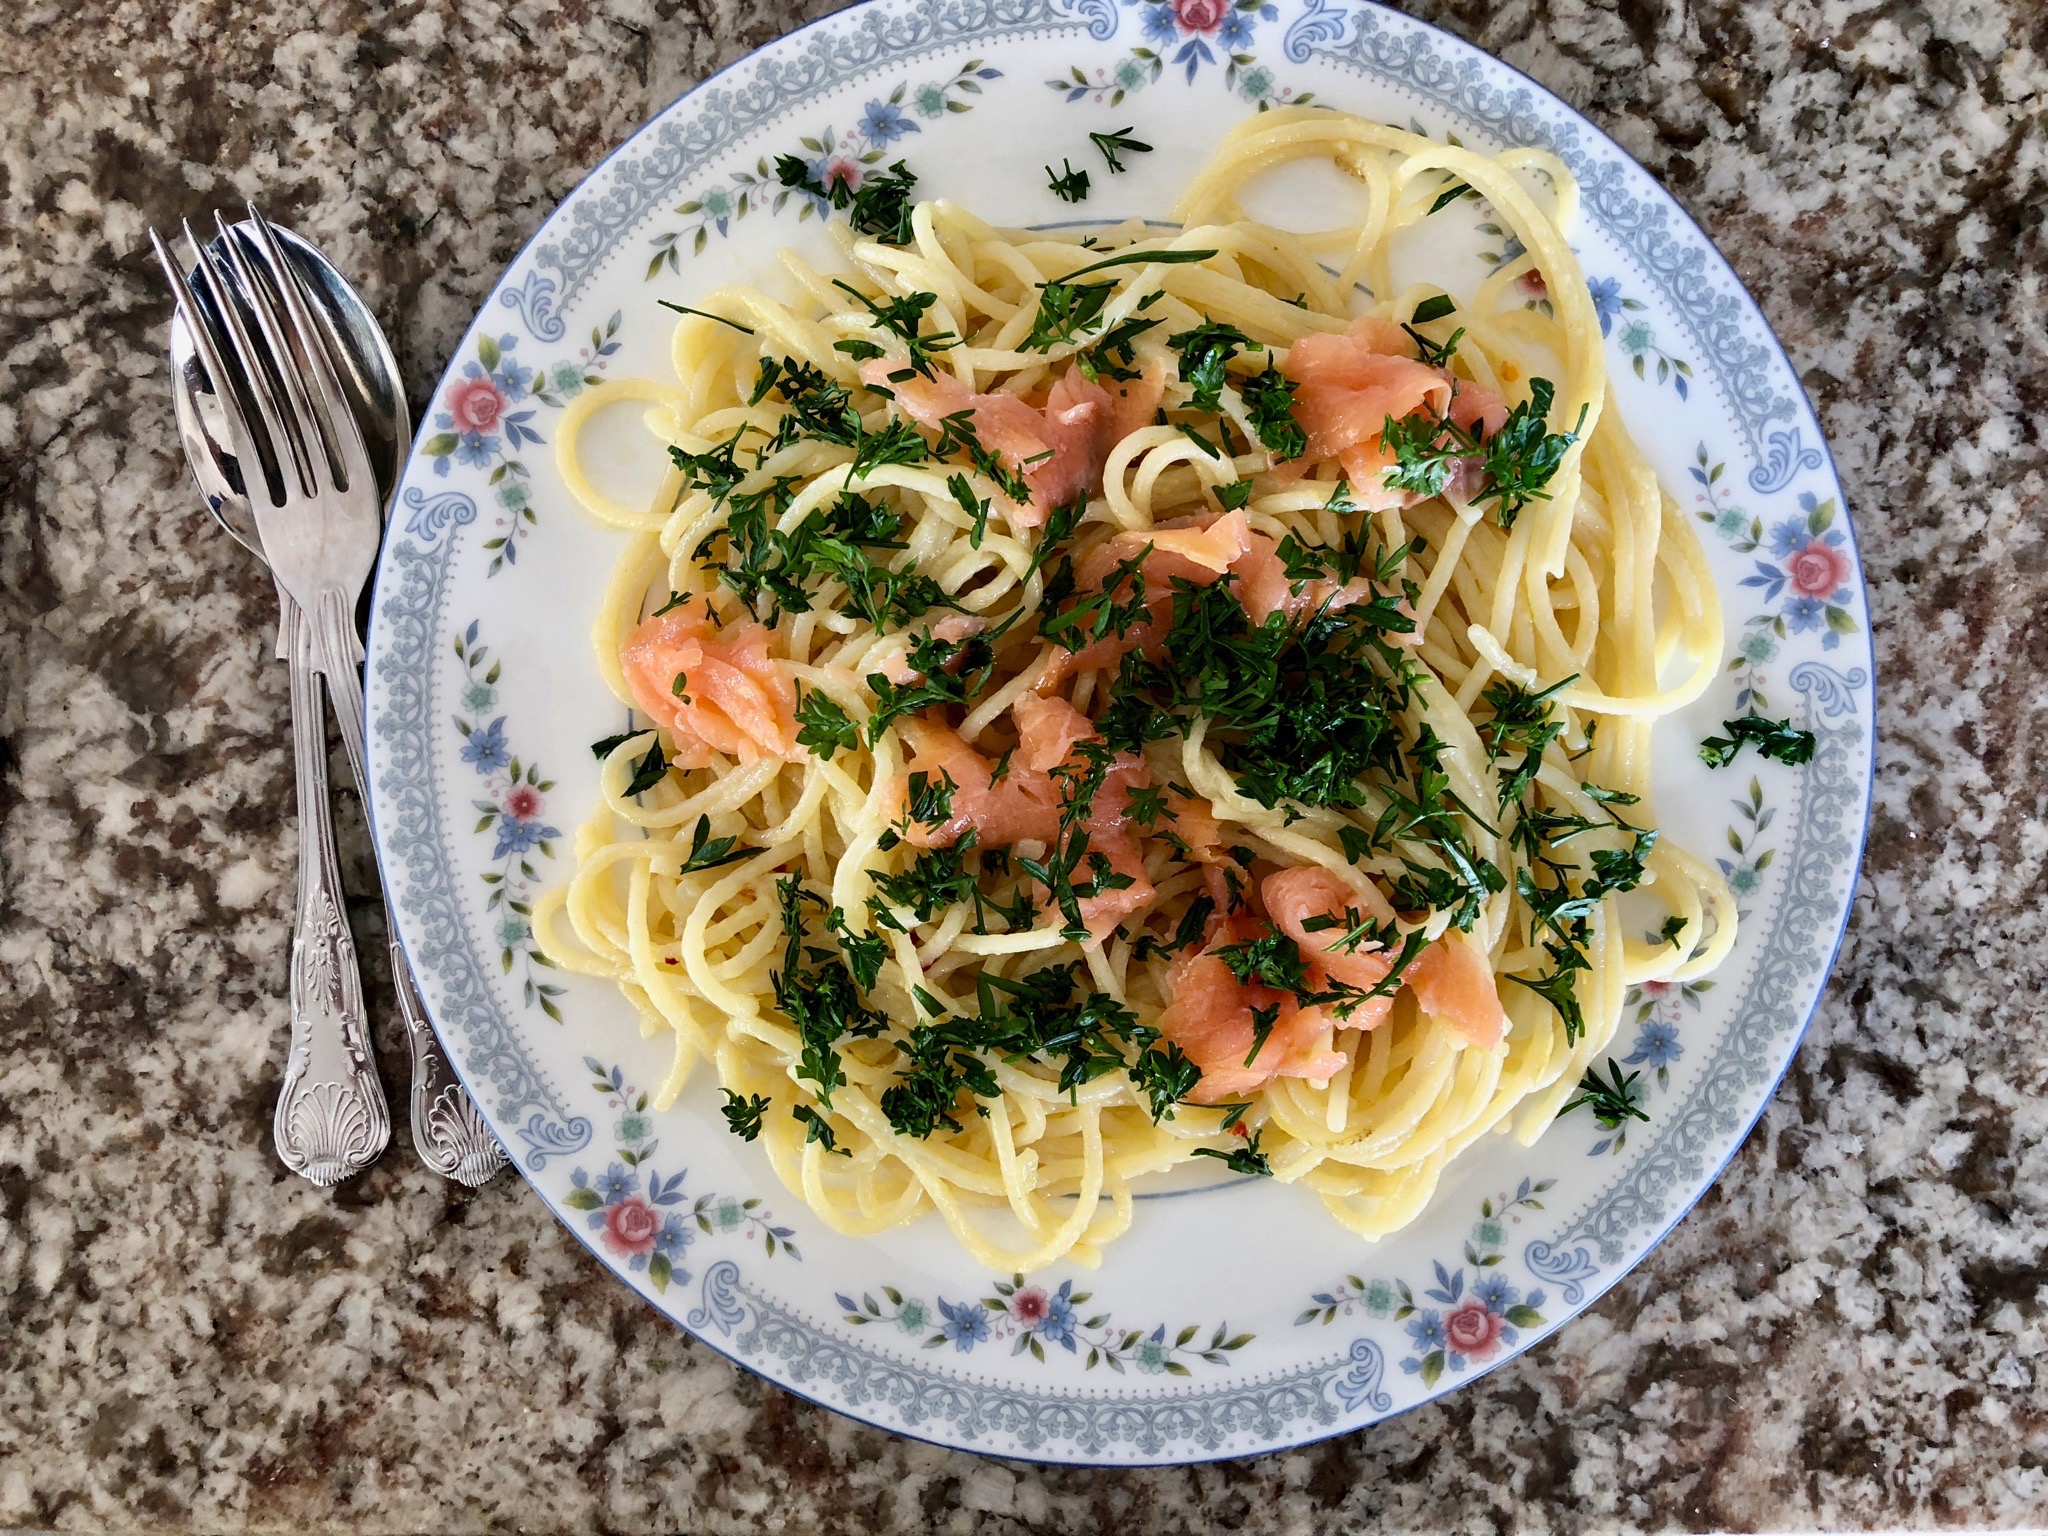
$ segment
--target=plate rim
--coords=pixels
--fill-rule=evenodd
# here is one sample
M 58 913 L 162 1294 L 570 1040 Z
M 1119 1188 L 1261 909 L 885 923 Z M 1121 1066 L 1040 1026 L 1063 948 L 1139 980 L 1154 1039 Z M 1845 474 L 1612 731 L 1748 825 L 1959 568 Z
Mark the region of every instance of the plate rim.
M 808 1402 L 859 1423 L 926 1444 L 980 1456 L 1039 1465 L 1097 1469 L 1201 1464 L 1281 1453 L 1373 1427 L 1426 1406 L 1537 1349 L 1597 1305 L 1606 1294 L 1636 1270 L 1719 1181 L 1768 1111 L 1821 1010 L 1853 918 L 1873 814 L 1878 712 L 1881 697 L 1870 590 L 1853 508 L 1816 408 L 1768 314 L 1707 231 L 1672 191 L 1602 128 L 1564 98 L 1514 64 L 1427 21 L 1370 0 L 1302 0 L 1305 7 L 1287 31 L 1323 17 L 1342 26 L 1358 15 L 1379 15 L 1443 51 L 1467 71 L 1501 70 L 1533 94 L 1536 106 L 1549 108 L 1619 160 L 1623 177 L 1640 177 L 1652 194 L 1652 204 L 1675 216 L 1679 233 L 1691 232 L 1686 244 L 1705 253 L 1709 271 L 1731 289 L 1740 313 L 1754 321 L 1770 354 L 1764 368 L 1790 382 L 1791 424 L 1812 429 L 1813 447 L 1793 446 L 1795 463 L 1811 453 L 1837 496 L 1857 557 L 1854 574 L 1867 622 L 1859 663 L 1868 667 L 1868 682 L 1852 685 L 1869 700 L 1869 713 L 1853 740 L 1866 759 L 1861 783 L 1854 785 L 1863 813 L 1847 832 L 1852 851 L 1843 865 L 1847 878 L 1836 930 L 1818 969 L 1819 981 L 1805 1018 L 1786 1036 L 1782 1054 L 1747 1121 L 1730 1139 L 1711 1170 L 1691 1181 L 1694 1185 L 1651 1236 L 1628 1241 L 1635 1254 L 1569 1304 L 1569 1310 L 1519 1344 L 1459 1375 L 1447 1375 L 1412 1402 L 1360 1421 L 1355 1410 L 1343 1412 L 1297 1439 L 1268 1441 L 1243 1449 L 1205 1448 L 1189 1443 L 1186 1455 L 1162 1446 L 1160 1453 L 1100 1460 L 942 1438 L 915 1425 L 881 1421 L 864 1410 L 870 1405 L 834 1402 L 719 1343 L 709 1326 L 684 1320 L 680 1304 L 673 1312 L 637 1287 L 548 1196 L 516 1155 L 510 1160 L 551 1217 L 571 1233 L 613 1277 L 664 1320 L 735 1365 Z M 544 240 L 568 227 L 563 221 L 578 200 L 620 156 L 639 145 L 681 105 L 763 57 L 794 49 L 806 35 L 849 23 L 859 13 L 901 4 L 903 0 L 855 0 L 854 4 L 802 24 L 729 62 L 656 108 L 587 171 L 528 236 L 491 284 L 440 374 L 430 399 L 437 399 L 460 371 L 496 301 L 520 309 L 508 281 Z M 383 797 L 382 770 L 387 765 L 380 731 L 368 731 L 371 796 L 365 810 L 379 863 L 390 869 L 401 866 L 397 852 L 388 850 L 376 804 Z M 396 578 L 395 537 L 388 535 L 379 556 L 372 593 L 370 631 L 375 636 Z M 422 446 L 432 431 L 425 411 L 409 446 L 399 488 L 415 485 Z M 1071 13 L 1048 19 L 1048 24 L 1084 25 L 1094 7 L 1109 9 L 1115 0 L 1069 0 Z M 1240 1388 L 1309 1372 L 1300 1362 L 1233 1380 Z M 415 945 L 398 902 L 391 904 L 391 926 L 411 964 Z M 1171 1402 L 1182 1393 L 1172 1394 L 1098 1394 L 1102 1401 Z M 447 1058 L 481 1108 L 485 1102 L 455 1050 Z M 1191 1399 L 1218 1393 L 1212 1389 L 1183 1389 Z M 1337 60 L 1364 75 L 1368 71 L 1356 60 Z M 739 143 L 758 129 L 752 125 L 734 138 Z M 922 54 L 939 45 L 935 42 L 908 51 Z M 717 1264 L 705 1269 L 706 1292 Z M 1743 412 L 1731 408 L 1730 415 L 1742 423 Z M 937 4 L 915 8 L 936 12 Z

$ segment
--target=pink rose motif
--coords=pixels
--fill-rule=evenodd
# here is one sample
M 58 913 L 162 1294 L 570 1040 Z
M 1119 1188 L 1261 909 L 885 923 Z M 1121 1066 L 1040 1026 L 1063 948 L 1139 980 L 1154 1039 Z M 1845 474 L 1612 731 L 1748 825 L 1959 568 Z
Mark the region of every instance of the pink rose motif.
M 603 1238 L 606 1247 L 617 1256 L 626 1257 L 651 1254 L 662 1220 L 648 1203 L 639 1196 L 630 1196 L 606 1210 Z
M 1518 278 L 1518 283 L 1524 291 L 1538 298 L 1547 297 L 1547 285 L 1543 276 L 1539 270 L 1532 268 Z
M 507 814 L 521 820 L 530 820 L 539 816 L 544 804 L 543 796 L 531 786 L 522 784 L 512 788 L 505 798 L 505 809 Z
M 849 192 L 858 191 L 863 184 L 865 169 L 856 158 L 843 154 L 835 154 L 825 161 L 823 183 L 828 192 L 841 185 Z
M 1171 0 L 1176 20 L 1183 31 L 1204 34 L 1213 33 L 1220 27 L 1232 8 L 1228 0 Z
M 1660 1001 L 1678 992 L 1679 988 L 1678 984 L 1666 981 L 1649 981 L 1641 984 L 1641 990 L 1644 996 L 1653 1000 Z
M 1443 1321 L 1449 1347 L 1468 1358 L 1481 1361 L 1491 1359 L 1498 1349 L 1503 1323 L 1501 1317 L 1489 1311 L 1483 1303 L 1475 1299 L 1452 1311 Z
M 1017 1292 L 1011 1300 L 1011 1313 L 1028 1328 L 1035 1328 L 1044 1321 L 1049 1312 L 1049 1302 L 1045 1291 L 1037 1287 L 1028 1287 Z
M 505 398 L 489 377 L 464 378 L 449 389 L 445 402 L 459 431 L 488 433 L 497 426 L 506 405 Z
M 1824 600 L 1847 583 L 1850 573 L 1850 563 L 1846 552 L 1816 537 L 1790 556 L 1785 563 L 1789 582 L 1794 591 L 1804 596 Z

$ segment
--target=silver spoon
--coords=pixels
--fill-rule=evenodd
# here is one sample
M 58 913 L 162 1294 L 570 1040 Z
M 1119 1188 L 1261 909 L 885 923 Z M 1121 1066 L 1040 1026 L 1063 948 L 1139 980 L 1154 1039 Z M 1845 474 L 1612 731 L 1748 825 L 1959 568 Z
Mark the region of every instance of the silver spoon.
M 387 520 L 409 444 L 409 416 L 395 359 L 373 314 L 345 278 L 311 245 L 273 224 L 273 233 L 312 302 L 313 317 L 374 467 Z M 411 1056 L 410 1118 L 416 1150 L 430 1170 L 468 1185 L 481 1185 L 505 1165 L 506 1157 L 449 1065 L 430 1024 L 394 928 L 389 939 L 389 956 Z M 260 559 L 265 555 L 221 408 L 182 314 L 172 321 L 171 350 L 175 408 L 180 432 L 202 497 L 221 527 Z M 311 732 L 309 746 L 320 770 L 301 783 L 301 816 L 321 814 L 325 808 L 324 743 L 319 686 L 294 667 L 293 713 L 295 733 Z M 279 592 L 288 621 L 280 626 L 278 656 L 290 661 L 296 608 Z M 367 789 L 361 765 L 352 761 L 358 791 L 367 809 Z M 253 226 L 234 225 L 234 235 L 254 249 Z M 274 476 L 275 467 L 265 464 L 256 472 Z

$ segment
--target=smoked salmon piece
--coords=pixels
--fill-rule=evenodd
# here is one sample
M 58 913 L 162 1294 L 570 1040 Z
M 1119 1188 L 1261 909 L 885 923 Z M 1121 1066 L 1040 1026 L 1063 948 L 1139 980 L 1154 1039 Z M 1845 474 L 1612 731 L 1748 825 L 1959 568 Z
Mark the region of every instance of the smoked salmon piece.
M 718 753 L 748 764 L 764 757 L 789 757 L 796 753 L 796 689 L 783 663 L 768 654 L 773 632 L 751 619 L 717 628 L 700 606 L 646 619 L 625 639 L 619 659 L 638 708 L 673 737 L 673 765 L 687 769 L 707 767 Z
M 955 782 L 948 820 L 934 827 L 913 823 L 905 840 L 917 847 L 948 847 L 971 827 L 983 847 L 1006 846 L 1023 840 L 1051 841 L 1058 833 L 1059 799 L 1056 787 L 1049 774 L 1012 761 L 1001 783 L 993 782 L 993 764 L 940 719 L 929 715 L 905 718 L 898 727 L 911 753 L 907 766 L 908 773 L 925 772 L 934 782 L 943 773 Z
M 1392 968 L 1391 958 L 1372 945 L 1349 951 L 1337 947 L 1350 926 L 1347 911 L 1375 921 L 1388 921 L 1395 914 L 1382 896 L 1369 885 L 1364 892 L 1318 866 L 1308 865 L 1279 870 L 1261 881 L 1261 893 L 1273 925 L 1296 941 L 1305 960 L 1304 969 L 1312 987 L 1319 990 L 1330 982 L 1367 990 L 1379 984 Z M 1341 1019 L 1345 1026 L 1370 1031 L 1384 1021 L 1391 1011 L 1393 999 L 1391 995 L 1366 999 L 1355 1006 Z M 1309 928 L 1311 919 L 1334 918 L 1336 926 Z
M 930 716 L 907 719 L 900 726 L 911 752 L 901 796 L 907 797 L 909 772 L 950 775 L 955 785 L 948 818 L 937 826 L 911 825 L 905 840 L 916 847 L 949 846 L 971 828 L 980 848 L 1004 847 L 1029 840 L 1051 845 L 1061 836 L 1062 786 L 1052 771 L 1064 765 L 1081 766 L 1071 751 L 1077 741 L 1094 733 L 1092 723 L 1064 700 L 1025 696 L 1013 710 L 1020 741 L 1001 780 L 994 779 L 994 764 L 940 720 Z M 1112 875 L 1129 877 L 1130 884 L 1104 888 L 1078 899 L 1083 924 L 1096 940 L 1107 936 L 1124 917 L 1150 903 L 1156 891 L 1143 864 L 1143 830 L 1129 817 L 1129 790 L 1150 785 L 1149 774 L 1140 758 L 1126 753 L 1111 763 L 1081 825 L 1088 835 L 1087 850 L 1104 855 Z M 1071 876 L 1077 887 L 1099 883 L 1091 862 Z
M 1372 598 L 1372 584 L 1362 576 L 1340 584 L 1331 578 L 1313 578 L 1303 582 L 1297 592 L 1279 555 L 1277 542 L 1262 532 L 1252 532 L 1247 550 L 1230 567 L 1238 582 L 1237 595 L 1254 625 L 1262 625 L 1273 612 L 1283 612 L 1293 621 L 1324 607 L 1341 608 Z
M 1157 1024 L 1202 1070 L 1201 1080 L 1189 1096 L 1189 1103 L 1210 1104 L 1249 1093 L 1280 1077 L 1298 1077 L 1324 1083 L 1348 1061 L 1333 1045 L 1333 1023 L 1321 1008 L 1300 1008 L 1287 993 L 1237 982 L 1225 961 L 1208 950 L 1176 958 L 1168 972 L 1169 1001 Z M 1270 1036 L 1248 1067 L 1245 1063 L 1255 1044 L 1254 1009 L 1279 1008 Z
M 1113 669 L 1125 652 L 1140 648 L 1149 659 L 1158 659 L 1171 621 L 1175 579 L 1198 585 L 1212 585 L 1250 549 L 1253 535 L 1242 511 L 1233 511 L 1202 525 L 1191 522 L 1118 533 L 1085 555 L 1075 570 L 1078 596 L 1098 591 L 1118 568 L 1151 547 L 1140 568 L 1146 582 L 1145 603 L 1147 615 L 1120 634 L 1107 635 L 1075 652 L 1056 646 L 1035 687 L 1046 694 L 1068 676 L 1093 668 Z M 1128 599 L 1128 587 L 1118 595 Z
M 1189 1101 L 1209 1104 L 1254 1091 L 1283 1076 L 1326 1082 L 1348 1059 L 1333 1046 L 1336 1028 L 1375 1029 L 1391 1013 L 1392 997 L 1369 999 L 1341 1018 L 1335 1005 L 1302 1005 L 1289 993 L 1254 983 L 1240 983 L 1218 951 L 1277 930 L 1294 939 L 1303 956 L 1307 990 L 1320 991 L 1333 983 L 1368 989 L 1388 976 L 1392 958 L 1376 948 L 1338 949 L 1350 911 L 1379 922 L 1393 918 L 1393 909 L 1375 888 L 1361 889 L 1317 866 L 1297 866 L 1268 874 L 1258 887 L 1268 918 L 1246 909 L 1212 920 L 1205 949 L 1176 958 L 1166 976 L 1168 1002 L 1158 1026 L 1202 1068 L 1203 1076 Z M 1454 930 L 1428 945 L 1403 975 L 1424 1013 L 1446 1020 L 1476 1047 L 1495 1047 L 1505 1035 L 1506 1020 L 1487 958 L 1468 937 Z M 1255 1038 L 1254 1010 L 1278 1009 L 1272 1033 L 1249 1067 L 1244 1063 Z M 1334 915 L 1339 926 L 1310 928 L 1311 920 Z
M 1420 412 L 1448 418 L 1462 428 L 1490 437 L 1503 427 L 1509 410 L 1499 396 L 1487 388 L 1416 360 L 1412 343 L 1399 327 L 1377 317 L 1364 316 L 1342 334 L 1313 334 L 1293 344 L 1281 370 L 1296 385 L 1293 414 L 1308 436 L 1308 450 L 1297 466 L 1335 459 L 1343 466 L 1359 508 L 1370 511 L 1403 506 L 1416 499 L 1413 493 L 1386 487 L 1385 472 L 1397 462 L 1380 441 L 1385 422 Z M 1455 483 L 1468 492 L 1478 490 L 1476 467 Z
M 1072 367 L 1055 380 L 1041 409 L 1010 393 L 975 393 L 952 374 L 891 380 L 907 366 L 899 360 L 881 357 L 864 364 L 859 373 L 863 383 L 891 391 L 900 410 L 922 426 L 943 432 L 946 417 L 968 411 L 978 440 L 1001 459 L 1006 469 L 1020 471 L 1031 494 L 1022 506 L 1004 500 L 1012 523 L 1020 529 L 1042 527 L 1051 510 L 1100 487 L 1103 463 L 1122 433 L 1149 422 L 1159 399 L 1160 382 L 1141 379 L 1125 385 L 1115 394 Z
M 1507 1020 L 1499 998 L 1497 981 L 1486 958 L 1466 935 L 1451 930 L 1429 945 L 1404 972 L 1404 980 L 1425 1013 L 1444 1020 L 1477 1047 L 1496 1046 L 1506 1034 Z

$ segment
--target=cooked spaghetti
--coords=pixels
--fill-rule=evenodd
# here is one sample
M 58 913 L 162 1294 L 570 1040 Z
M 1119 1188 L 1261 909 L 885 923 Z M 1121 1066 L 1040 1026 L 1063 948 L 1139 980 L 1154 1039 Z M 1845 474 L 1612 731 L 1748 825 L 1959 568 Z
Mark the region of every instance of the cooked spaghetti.
M 976 1257 L 1003 1271 L 1093 1261 L 1131 1223 L 1133 1184 L 1196 1158 L 1310 1187 L 1345 1226 L 1373 1238 L 1413 1219 L 1456 1154 L 1495 1129 L 1533 1141 L 1612 1038 L 1629 984 L 1701 976 L 1734 942 L 1733 902 L 1711 866 L 1658 838 L 1648 785 L 1652 728 L 1713 678 L 1722 640 L 1718 601 L 1693 533 L 1619 423 L 1586 284 L 1568 243 L 1577 189 L 1557 159 L 1534 149 L 1489 156 L 1325 110 L 1282 109 L 1242 124 L 1183 196 L 1172 228 L 1134 224 L 1083 237 L 992 228 L 951 201 L 913 202 L 901 167 L 856 198 L 836 278 L 785 252 L 791 300 L 736 286 L 706 295 L 675 327 L 673 380 L 601 384 L 570 405 L 558 441 L 562 475 L 593 517 L 633 534 L 594 629 L 599 665 L 636 729 L 600 745 L 604 805 L 577 837 L 575 876 L 534 911 L 535 934 L 554 963 L 615 981 L 675 1054 L 656 1103 L 672 1102 L 699 1060 L 717 1074 L 726 1119 L 835 1230 L 874 1234 L 935 1209 Z M 1465 196 L 1482 199 L 1520 248 L 1466 294 L 1396 278 L 1396 249 Z M 578 443 L 593 411 L 640 401 L 674 464 L 650 509 L 619 505 L 591 486 Z M 1363 192 L 1358 224 L 1298 235 L 1250 220 L 1238 200 L 1254 178 L 1303 158 L 1331 163 Z

